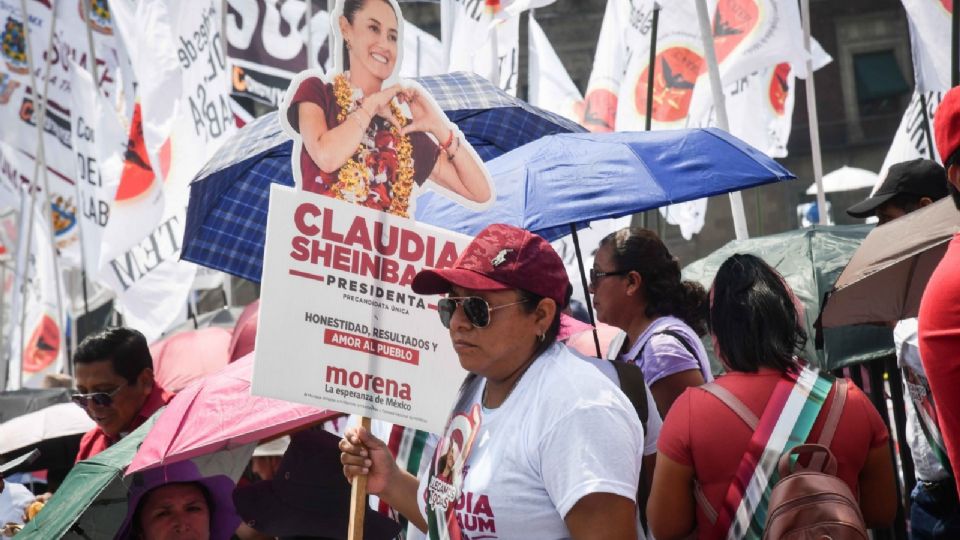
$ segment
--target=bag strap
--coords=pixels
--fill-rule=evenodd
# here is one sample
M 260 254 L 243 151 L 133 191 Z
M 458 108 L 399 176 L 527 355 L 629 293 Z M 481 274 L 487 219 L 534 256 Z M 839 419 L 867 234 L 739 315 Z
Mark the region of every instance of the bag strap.
M 646 387 L 642 370 L 636 364 L 611 360 L 619 378 L 621 391 L 627 396 L 637 413 L 643 428 L 645 437 L 647 435 L 647 421 L 649 412 Z M 642 473 L 639 479 L 636 501 L 640 515 L 641 523 L 646 531 L 647 521 L 645 511 L 649 493 Z
M 621 391 L 626 395 L 636 411 L 643 427 L 646 433 L 648 414 L 648 406 L 645 380 L 641 369 L 637 365 L 625 362 L 611 360 L 619 378 Z
M 834 383 L 834 398 L 828 413 L 817 444 L 829 448 L 836 431 L 846 400 L 848 388 L 848 380 L 841 378 L 837 378 Z M 725 388 L 715 383 L 707 383 L 698 387 L 713 395 L 718 399 L 740 418 L 751 430 L 755 431 L 760 419 L 740 400 Z M 699 482 L 694 481 L 694 496 L 697 503 L 712 525 L 718 519 L 718 513 L 712 506 L 703 492 Z M 811 458 L 810 467 L 816 470 L 820 470 L 829 456 L 819 452 Z
M 651 334 L 651 335 L 640 349 L 634 361 L 638 358 L 641 358 L 647 345 L 654 336 L 661 335 L 667 335 L 677 340 L 690 354 L 699 364 L 700 360 L 699 355 L 693 346 L 691 346 L 682 334 L 669 328 L 667 328 Z

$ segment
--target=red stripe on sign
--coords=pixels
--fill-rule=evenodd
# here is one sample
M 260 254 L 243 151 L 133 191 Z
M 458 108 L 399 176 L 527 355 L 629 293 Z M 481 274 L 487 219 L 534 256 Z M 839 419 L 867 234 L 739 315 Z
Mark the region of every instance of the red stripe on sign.
M 428 309 L 434 310 L 438 310 L 438 306 L 433 304 L 429 304 L 427 305 Z
M 322 276 L 317 274 L 312 274 L 296 270 L 290 269 L 289 274 L 294 276 L 301 277 L 318 281 L 323 281 L 326 279 Z
M 326 329 L 324 333 L 324 343 L 330 345 L 371 354 L 380 357 L 415 365 L 419 365 L 419 351 L 414 349 L 367 337 L 331 329 Z

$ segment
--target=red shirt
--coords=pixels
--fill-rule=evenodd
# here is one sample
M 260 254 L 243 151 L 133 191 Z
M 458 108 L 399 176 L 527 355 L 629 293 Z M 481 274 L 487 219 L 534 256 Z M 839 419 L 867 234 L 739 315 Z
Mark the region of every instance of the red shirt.
M 697 388 L 688 388 L 673 404 L 665 419 L 659 436 L 658 451 L 677 463 L 694 468 L 695 476 L 712 507 L 719 512 L 729 486 L 753 433 L 743 421 L 711 394 Z M 838 476 L 848 484 L 854 494 L 858 494 L 858 478 L 870 450 L 888 442 L 888 432 L 876 409 L 862 391 L 849 383 L 847 397 L 835 436 L 830 446 L 838 462 Z M 732 372 L 719 377 L 715 383 L 729 390 L 760 418 L 782 374 L 774 370 L 764 369 L 755 374 Z M 814 441 L 818 438 L 834 396 L 831 390 L 807 440 Z M 712 526 L 698 504 L 696 514 L 699 538 L 709 538 Z
M 950 463 L 956 472 L 960 466 L 960 394 L 957 390 L 960 386 L 960 233 L 951 240 L 944 256 L 931 277 L 924 292 L 919 311 L 918 324 L 920 356 L 935 402 L 939 425 Z M 955 476 L 958 490 L 960 490 L 960 477 Z
M 120 438 L 115 438 L 108 435 L 98 426 L 85 433 L 81 440 L 76 462 L 87 459 L 105 450 L 117 442 Z M 138 413 L 135 415 L 127 429 L 128 432 L 134 430 L 145 422 L 151 416 L 173 398 L 174 394 L 168 392 L 154 381 L 154 387 Z

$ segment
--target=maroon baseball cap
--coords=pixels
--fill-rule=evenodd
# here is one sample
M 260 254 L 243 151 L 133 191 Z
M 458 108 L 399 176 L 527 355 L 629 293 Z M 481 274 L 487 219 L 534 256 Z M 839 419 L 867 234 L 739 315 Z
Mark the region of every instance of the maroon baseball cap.
M 554 300 L 561 309 L 565 306 L 570 286 L 562 260 L 549 243 L 541 237 L 518 227 L 504 224 L 493 224 L 482 230 L 466 248 L 451 268 L 422 270 L 413 278 L 412 289 L 419 294 L 445 294 L 454 285 L 468 289 L 487 291 L 519 289 Z
M 934 130 L 936 145 L 941 159 L 945 164 L 960 147 L 960 87 L 954 87 L 945 94 L 935 113 L 934 120 Z

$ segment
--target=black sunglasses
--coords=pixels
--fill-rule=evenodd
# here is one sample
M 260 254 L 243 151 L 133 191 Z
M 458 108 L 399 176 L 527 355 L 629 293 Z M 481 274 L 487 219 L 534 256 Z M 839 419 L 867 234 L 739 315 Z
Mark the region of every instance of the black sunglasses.
M 490 306 L 483 298 L 474 296 L 468 297 L 449 297 L 438 300 L 438 311 L 441 322 L 445 328 L 449 328 L 451 320 L 458 304 L 463 306 L 464 313 L 471 324 L 478 328 L 483 328 L 489 325 L 490 321 L 491 312 L 503 308 L 523 303 L 527 300 L 522 300 L 512 303 L 495 306 Z
M 125 385 L 122 384 L 112 391 L 110 392 L 96 392 L 83 394 L 81 393 L 76 393 L 71 395 L 71 399 L 74 403 L 83 408 L 87 408 L 91 401 L 95 404 L 101 407 L 107 407 L 111 406 L 113 402 L 113 398 Z
M 596 286 L 597 282 L 601 279 L 605 277 L 612 276 L 620 276 L 625 275 L 630 273 L 630 270 L 622 271 L 618 271 L 604 272 L 591 268 L 589 272 L 589 284 L 592 286 Z

